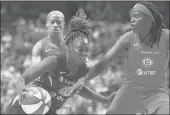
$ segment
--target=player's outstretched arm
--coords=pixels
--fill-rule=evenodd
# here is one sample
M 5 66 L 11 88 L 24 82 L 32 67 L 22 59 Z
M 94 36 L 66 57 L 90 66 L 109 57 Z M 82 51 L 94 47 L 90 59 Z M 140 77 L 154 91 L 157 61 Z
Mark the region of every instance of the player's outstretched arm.
M 111 102 L 115 95 L 115 92 L 111 94 L 111 95 L 107 97 L 103 96 L 102 95 L 97 93 L 89 88 L 85 86 L 82 86 L 80 91 L 78 91 L 78 95 L 79 95 L 87 99 L 88 99 L 102 103 L 107 104 Z
M 19 78 L 15 84 L 17 92 L 20 93 L 24 88 L 25 90 L 26 85 L 33 81 L 37 78 L 42 74 L 46 72 L 48 72 L 52 69 L 56 67 L 58 61 L 57 60 L 57 56 L 50 56 L 48 57 L 43 59 L 42 61 L 35 65 L 25 70 L 25 71 L 21 77 Z
M 85 78 L 87 80 L 89 80 L 95 77 L 101 73 L 109 64 L 112 61 L 110 60 L 114 60 L 114 59 L 118 57 L 116 56 L 123 55 L 126 51 L 126 50 L 130 48 L 131 43 L 130 40 L 132 37 L 131 38 L 132 34 L 132 31 L 131 31 L 127 33 L 126 33 L 120 37 L 118 41 L 115 44 L 105 55 L 96 65 L 94 65 L 86 75 Z

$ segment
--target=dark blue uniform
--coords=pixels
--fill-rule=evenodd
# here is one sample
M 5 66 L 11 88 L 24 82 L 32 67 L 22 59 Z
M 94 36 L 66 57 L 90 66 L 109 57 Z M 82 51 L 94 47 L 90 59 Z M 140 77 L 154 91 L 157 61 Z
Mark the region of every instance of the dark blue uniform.
M 79 78 L 83 77 L 87 72 L 88 70 L 85 63 L 79 66 L 76 72 L 70 72 L 67 67 L 66 56 L 67 48 L 63 43 L 62 47 L 64 48 L 60 49 L 59 47 L 55 46 L 49 42 L 48 43 L 49 38 L 45 38 L 40 41 L 42 44 L 42 50 L 41 55 L 42 59 L 47 58 L 45 57 L 56 55 L 57 60 L 58 64 L 56 64 L 56 67 L 44 74 L 36 80 L 34 81 L 32 85 L 34 85 L 42 87 L 47 90 L 50 94 L 52 98 L 52 102 L 50 110 L 47 114 L 54 114 L 56 111 L 57 110 L 61 108 L 62 106 L 73 93 L 73 89 L 75 85 Z M 23 113 L 23 111 L 20 106 L 18 102 L 18 99 L 14 99 L 17 97 L 15 97 L 11 102 L 8 108 L 8 113 L 13 113 L 18 114 Z M 16 101 L 15 102 L 15 103 L 12 102 Z

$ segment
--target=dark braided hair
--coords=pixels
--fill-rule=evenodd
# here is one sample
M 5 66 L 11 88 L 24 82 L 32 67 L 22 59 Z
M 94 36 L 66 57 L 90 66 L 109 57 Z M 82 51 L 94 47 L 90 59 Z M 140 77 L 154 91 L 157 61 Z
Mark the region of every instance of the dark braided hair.
M 160 39 L 162 31 L 163 28 L 167 28 L 166 27 L 164 23 L 164 20 L 161 14 L 160 14 L 158 9 L 153 3 L 149 2 L 140 2 L 137 4 L 141 4 L 143 5 L 151 12 L 154 19 L 154 21 L 150 30 L 150 32 L 149 43 L 148 43 L 152 48 L 153 46 L 153 44 L 157 44 L 157 46 L 158 46 Z M 123 33 L 123 34 L 127 32 L 132 30 L 132 28 L 130 28 L 126 29 Z
M 69 43 L 79 36 L 87 36 L 87 39 L 90 33 L 91 26 L 89 22 L 89 18 L 87 21 L 86 16 L 87 18 L 86 14 L 85 14 L 83 9 L 79 9 L 76 13 L 76 16 L 73 16 L 70 21 L 68 28 L 68 33 L 65 39 L 66 41 L 66 45 L 69 45 Z
M 153 3 L 149 2 L 139 2 L 139 4 L 141 4 L 145 6 L 145 7 L 149 9 L 153 16 L 154 20 L 154 21 L 151 28 L 150 33 L 150 37 L 149 44 L 152 48 L 153 46 L 153 44 L 157 44 L 157 46 L 158 46 L 160 39 L 163 27 L 164 28 L 166 28 L 164 22 L 164 20 L 161 14 L 160 14 L 158 9 Z

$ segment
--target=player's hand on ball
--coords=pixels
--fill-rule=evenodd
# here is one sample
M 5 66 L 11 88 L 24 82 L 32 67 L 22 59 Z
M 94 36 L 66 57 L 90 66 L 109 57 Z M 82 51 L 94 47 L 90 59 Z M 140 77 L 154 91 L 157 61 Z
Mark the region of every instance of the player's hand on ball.
M 51 106 L 51 97 L 47 90 L 44 89 L 40 87 L 36 86 L 27 86 L 26 90 L 22 91 L 20 95 L 21 95 L 19 99 L 19 104 L 20 102 L 21 107 L 26 114 L 46 114 L 49 110 L 49 109 Z

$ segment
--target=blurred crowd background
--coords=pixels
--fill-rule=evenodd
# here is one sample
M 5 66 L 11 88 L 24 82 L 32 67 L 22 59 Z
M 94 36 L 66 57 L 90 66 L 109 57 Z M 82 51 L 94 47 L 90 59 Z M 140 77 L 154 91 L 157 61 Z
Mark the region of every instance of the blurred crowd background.
M 10 100 L 16 93 L 14 87 L 14 83 L 19 76 L 21 76 L 25 69 L 30 66 L 31 52 L 33 46 L 37 41 L 41 39 L 47 35 L 46 27 L 45 26 L 46 16 L 50 11 L 55 10 L 59 10 L 63 12 L 65 16 L 66 25 L 65 28 L 66 29 L 65 34 L 67 31 L 67 26 L 71 16 L 75 15 L 75 14 L 79 7 L 84 9 L 93 26 L 92 31 L 92 43 L 88 63 L 90 66 L 95 64 L 98 60 L 101 57 L 111 48 L 119 37 L 126 29 L 130 27 L 129 22 L 130 21 L 129 14 L 130 9 L 135 5 L 135 1 L 98 1 L 93 2 L 89 1 L 84 2 L 78 1 L 66 1 L 48 2 L 46 1 L 38 2 L 30 1 L 32 2 L 17 1 L 19 2 L 13 1 L 1 2 L 1 113 L 5 113 L 7 105 Z M 122 81 L 123 74 L 123 67 L 124 57 L 122 56 L 115 61 L 111 62 L 109 67 L 102 73 L 94 79 L 90 81 L 87 85 L 92 89 L 101 94 L 107 96 L 112 92 L 118 90 L 121 85 Z M 105 113 L 106 109 L 109 105 L 105 105 L 93 101 L 87 100 L 76 95 L 69 100 L 73 101 L 72 106 L 72 113 L 83 114 L 93 113 L 100 114 Z M 169 1 L 158 1 L 153 3 L 159 8 L 161 14 L 163 15 L 166 26 L 169 28 Z

